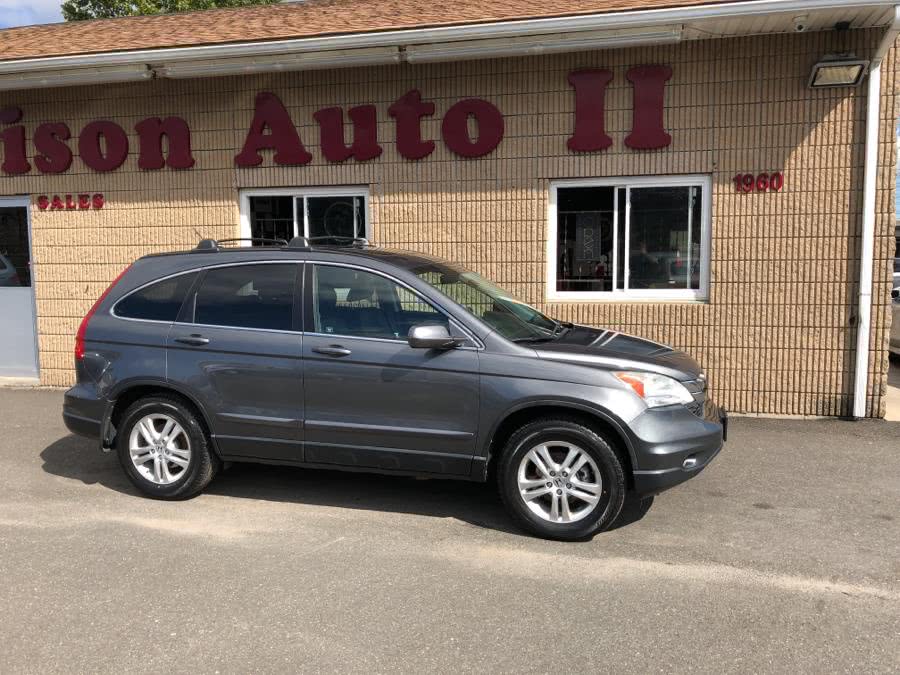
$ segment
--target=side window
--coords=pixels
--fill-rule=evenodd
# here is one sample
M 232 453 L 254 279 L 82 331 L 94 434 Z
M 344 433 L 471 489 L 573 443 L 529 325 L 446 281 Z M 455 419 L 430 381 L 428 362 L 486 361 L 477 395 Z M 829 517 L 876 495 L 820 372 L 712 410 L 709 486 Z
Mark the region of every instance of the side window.
M 198 324 L 232 327 L 285 330 L 291 330 L 295 281 L 299 264 L 258 264 L 215 268 L 207 271 L 196 296 L 194 322 Z
M 114 313 L 120 317 L 159 321 L 174 322 L 182 305 L 186 294 L 197 277 L 197 273 L 189 273 L 170 278 L 151 285 L 129 295 L 118 302 L 114 309 Z
M 418 295 L 404 287 L 380 275 L 352 268 L 315 264 L 312 283 L 314 328 L 315 333 L 375 338 L 405 340 L 410 328 L 414 325 L 423 323 L 448 325 L 448 318 Z

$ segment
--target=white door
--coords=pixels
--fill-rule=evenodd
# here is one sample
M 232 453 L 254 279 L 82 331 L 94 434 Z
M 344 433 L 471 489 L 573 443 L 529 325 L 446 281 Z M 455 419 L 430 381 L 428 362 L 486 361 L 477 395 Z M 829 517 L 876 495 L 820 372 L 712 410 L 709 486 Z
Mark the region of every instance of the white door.
M 24 198 L 0 198 L 0 377 L 38 378 L 35 308 L 31 260 L 29 209 L 29 200 Z

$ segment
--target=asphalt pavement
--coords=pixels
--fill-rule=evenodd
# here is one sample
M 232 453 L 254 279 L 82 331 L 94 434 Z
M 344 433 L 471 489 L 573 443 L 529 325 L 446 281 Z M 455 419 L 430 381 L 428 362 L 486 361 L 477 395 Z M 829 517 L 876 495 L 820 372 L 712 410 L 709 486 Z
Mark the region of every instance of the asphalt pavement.
M 900 423 L 732 419 L 729 444 L 710 467 L 692 481 L 658 497 L 648 510 L 632 509 L 618 528 L 581 544 L 549 542 L 525 536 L 512 526 L 491 487 L 477 484 L 237 464 L 217 478 L 206 493 L 188 502 L 169 503 L 143 499 L 129 486 L 114 456 L 100 453 L 93 442 L 68 435 L 60 419 L 61 392 L 41 390 L 0 390 L 0 672 L 566 672 L 887 672 L 900 670 Z

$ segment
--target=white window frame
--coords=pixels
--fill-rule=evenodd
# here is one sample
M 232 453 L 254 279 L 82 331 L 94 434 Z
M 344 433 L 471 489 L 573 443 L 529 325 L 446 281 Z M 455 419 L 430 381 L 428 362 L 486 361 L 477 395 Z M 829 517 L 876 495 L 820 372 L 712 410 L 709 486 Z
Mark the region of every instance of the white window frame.
M 547 301 L 609 302 L 639 300 L 666 301 L 688 301 L 707 302 L 709 297 L 712 180 L 710 175 L 681 175 L 677 176 L 654 176 L 561 180 L 551 182 L 549 193 L 546 279 Z M 613 252 L 614 256 L 613 279 L 616 280 L 618 260 L 618 229 L 616 221 L 618 217 L 618 188 L 626 189 L 626 212 L 625 235 L 629 239 L 630 221 L 630 188 L 675 187 L 701 187 L 702 199 L 700 213 L 701 226 L 700 289 L 618 289 L 610 291 L 557 291 L 557 239 L 558 235 L 557 204 L 559 188 L 614 187 L 614 202 L 615 206 Z M 625 263 L 625 279 L 629 278 L 628 255 Z
M 330 187 L 242 189 L 239 194 L 240 210 L 240 238 L 251 238 L 250 197 L 291 197 L 294 211 L 294 236 L 300 235 L 308 237 L 308 214 L 304 213 L 302 218 L 298 219 L 297 199 L 311 197 L 359 197 L 363 199 L 363 207 L 366 215 L 365 232 L 363 236 L 368 240 L 372 240 L 372 221 L 369 206 L 370 193 L 368 186 L 328 186 Z M 303 233 L 298 232 L 299 223 L 303 224 Z

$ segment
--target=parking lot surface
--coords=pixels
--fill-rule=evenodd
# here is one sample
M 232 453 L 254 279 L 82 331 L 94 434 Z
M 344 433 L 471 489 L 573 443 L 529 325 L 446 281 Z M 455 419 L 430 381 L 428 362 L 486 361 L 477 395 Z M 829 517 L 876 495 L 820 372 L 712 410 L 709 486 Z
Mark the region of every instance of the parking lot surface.
M 115 456 L 100 453 L 93 442 L 68 435 L 60 419 L 61 392 L 39 390 L 0 390 L 0 672 L 450 672 L 607 672 L 611 671 L 778 672 L 897 671 L 900 657 L 900 423 L 733 419 L 726 448 L 704 474 L 656 499 L 646 514 L 634 509 L 629 522 L 586 543 L 568 544 L 537 540 L 515 531 L 489 485 L 238 464 L 219 476 L 206 493 L 188 502 L 168 503 L 140 498 L 124 477 Z

